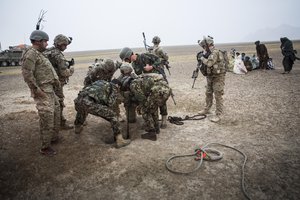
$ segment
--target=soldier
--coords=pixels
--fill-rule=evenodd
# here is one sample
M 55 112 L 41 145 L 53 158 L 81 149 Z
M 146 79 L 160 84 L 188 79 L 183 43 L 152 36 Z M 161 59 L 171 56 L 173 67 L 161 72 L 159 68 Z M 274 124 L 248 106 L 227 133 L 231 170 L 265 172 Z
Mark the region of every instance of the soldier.
M 55 90 L 56 95 L 59 97 L 60 109 L 60 115 L 61 120 L 60 125 L 61 129 L 71 129 L 74 127 L 73 126 L 67 123 L 67 121 L 63 115 L 63 110 L 65 106 L 64 101 L 65 95 L 64 97 L 63 88 L 67 83 L 68 82 L 70 75 L 71 77 L 74 72 L 74 67 L 71 65 L 74 65 L 74 60 L 68 61 L 65 57 L 62 52 L 66 50 L 68 45 L 71 43 L 72 39 L 65 36 L 61 34 L 60 34 L 55 37 L 54 42 L 54 46 L 46 50 L 44 53 L 48 58 L 52 64 L 59 78 L 59 79 L 61 86 Z
M 294 62 L 297 58 L 295 54 L 295 52 L 293 48 L 293 44 L 291 40 L 290 40 L 286 37 L 282 37 L 284 38 L 280 38 L 281 44 L 281 46 L 280 46 L 282 54 L 284 57 L 282 61 L 282 63 L 284 67 L 284 72 L 281 74 L 284 74 L 289 73 L 292 69 Z
M 60 122 L 60 105 L 57 97 L 55 93 L 55 88 L 60 87 L 60 83 L 57 75 L 53 67 L 49 61 L 41 52 L 45 51 L 48 44 L 49 36 L 44 32 L 40 30 L 36 30 L 31 33 L 30 38 L 32 45 L 30 48 L 25 51 L 22 57 L 22 73 L 24 80 L 27 84 L 31 91 L 31 95 L 36 103 L 36 107 L 38 111 L 39 118 L 40 124 L 40 130 L 41 146 L 40 153 L 47 156 L 52 156 L 56 154 L 56 151 L 51 147 L 51 143 L 57 143 L 60 138 L 58 137 Z
M 161 62 L 159 58 L 155 55 L 150 53 L 134 54 L 132 50 L 128 47 L 124 47 L 121 51 L 119 55 L 122 60 L 123 61 L 131 63 L 135 73 L 138 75 L 144 74 L 148 74 L 153 73 L 160 74 L 164 77 L 165 81 L 167 81 L 166 76 L 162 67 L 161 66 Z M 160 113 L 162 118 L 161 127 L 163 129 L 167 127 L 167 114 L 168 116 L 166 101 L 165 104 L 160 106 Z M 131 123 L 136 121 L 136 117 L 135 113 L 133 113 L 129 115 L 131 119 L 130 118 Z
M 161 41 L 161 39 L 157 36 L 156 36 L 152 39 L 152 43 L 154 44 L 152 48 L 151 47 L 151 52 L 152 52 L 160 58 L 162 66 L 166 66 L 166 67 L 170 74 L 169 68 L 169 64 L 168 66 L 169 62 L 168 61 L 169 57 L 165 51 L 163 50 L 161 46 L 159 46 L 159 45 Z
M 199 112 L 199 114 L 208 114 L 213 103 L 213 95 L 215 96 L 216 104 L 216 109 L 215 114 L 217 114 L 209 119 L 213 122 L 219 122 L 221 115 L 223 112 L 223 99 L 225 80 L 225 76 L 226 72 L 224 60 L 223 55 L 219 50 L 215 48 L 213 38 L 209 36 L 208 37 L 204 37 L 202 41 L 199 41 L 199 45 L 205 50 L 205 53 L 200 56 L 200 60 L 207 66 L 207 73 L 206 80 L 207 78 L 206 95 L 206 105 L 204 109 Z
M 268 65 L 267 64 L 269 57 L 267 49 L 265 45 L 266 44 L 261 44 L 260 41 L 256 41 L 255 43 L 256 47 L 257 56 L 259 60 L 259 68 L 262 69 L 267 69 Z
M 86 76 L 84 80 L 84 86 L 90 85 L 92 83 L 98 80 L 104 80 L 109 82 L 111 81 L 114 74 L 120 67 L 122 63 L 118 62 L 119 61 L 114 62 L 113 60 L 109 59 L 96 59 L 94 64 L 91 67 Z
M 109 82 L 103 80 L 99 80 L 86 87 L 84 87 L 82 91 L 79 92 L 78 97 L 74 101 L 75 105 L 75 109 L 77 112 L 75 122 L 74 121 L 75 127 L 75 133 L 78 134 L 82 133 L 84 123 L 88 114 L 90 114 L 101 117 L 106 120 L 110 122 L 116 143 L 116 147 L 119 148 L 128 145 L 130 142 L 130 140 L 124 140 L 121 133 L 120 126 L 119 122 L 117 118 L 117 113 L 113 110 L 114 106 L 117 102 L 117 99 L 119 91 L 119 80 L 115 79 Z
M 114 74 L 120 67 L 122 63 L 117 61 L 114 62 L 113 60 L 109 59 L 96 59 L 95 62 L 90 69 L 87 74 L 84 80 L 84 85 L 85 87 L 92 84 L 94 82 L 98 80 L 104 80 L 109 82 L 111 81 Z M 121 123 L 122 122 L 125 120 L 121 117 L 119 105 L 120 104 L 122 103 L 122 98 L 118 98 L 118 102 L 114 105 L 114 110 L 117 114 L 118 115 L 118 119 Z
M 156 134 L 160 134 L 160 128 L 158 120 L 158 107 L 164 105 L 168 99 L 171 93 L 171 90 L 168 84 L 160 74 L 156 74 L 156 76 L 142 76 L 138 78 L 132 78 L 132 76 L 124 76 L 122 80 L 122 85 L 121 90 L 130 92 L 131 96 L 129 97 L 132 98 L 134 103 L 138 104 L 138 113 L 141 114 L 145 122 L 145 129 L 146 133 L 141 136 L 143 139 L 147 139 L 151 140 L 156 141 L 157 137 Z M 130 67 L 125 70 L 130 71 Z

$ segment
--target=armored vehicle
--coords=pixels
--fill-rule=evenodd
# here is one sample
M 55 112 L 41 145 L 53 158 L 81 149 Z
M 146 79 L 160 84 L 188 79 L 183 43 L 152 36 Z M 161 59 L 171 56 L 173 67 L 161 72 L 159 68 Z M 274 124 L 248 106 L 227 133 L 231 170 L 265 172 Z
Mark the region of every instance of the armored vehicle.
M 7 50 L 0 52 L 0 65 L 1 67 L 10 66 L 17 66 L 21 64 L 20 61 L 21 61 L 22 53 L 24 51 L 20 50 Z

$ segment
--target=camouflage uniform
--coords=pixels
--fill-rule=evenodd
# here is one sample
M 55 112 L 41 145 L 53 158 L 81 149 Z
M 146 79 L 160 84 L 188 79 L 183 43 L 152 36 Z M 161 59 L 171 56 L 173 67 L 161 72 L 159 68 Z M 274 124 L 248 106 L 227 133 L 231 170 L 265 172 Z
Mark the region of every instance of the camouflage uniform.
M 131 63 L 134 70 L 137 75 L 141 75 L 143 73 L 155 73 L 162 74 L 166 80 L 166 76 L 163 68 L 161 64 L 161 60 L 155 55 L 148 53 L 143 53 L 141 54 L 135 54 L 137 55 L 137 59 Z M 168 114 L 167 109 L 167 105 L 165 102 L 165 104 L 160 106 L 160 114 L 163 116 L 167 116 Z M 144 67 L 148 64 L 154 67 L 153 70 L 149 71 L 148 72 L 144 70 Z
M 75 124 L 75 128 L 82 125 L 85 121 L 88 114 L 90 114 L 101 117 L 110 122 L 114 135 L 115 136 L 120 134 L 120 125 L 117 118 L 117 113 L 112 109 L 116 103 L 117 99 L 118 93 L 117 87 L 113 84 L 109 82 L 103 80 L 99 80 L 84 88 L 83 90 L 79 92 L 78 97 L 74 100 L 75 108 L 77 112 L 76 117 L 74 124 Z
M 84 85 L 85 87 L 90 85 L 94 82 L 98 80 L 104 80 L 109 82 L 111 81 L 114 74 L 120 67 L 121 65 L 121 63 L 117 61 L 115 63 L 113 60 L 109 59 L 97 59 L 97 62 L 93 64 L 91 68 L 88 72 L 84 80 Z M 116 105 L 115 103 L 113 109 L 117 114 L 118 118 L 120 118 L 120 110 L 119 106 L 122 102 L 122 99 L 120 94 L 118 95 L 120 95 L 118 99 Z
M 208 113 L 213 103 L 213 95 L 215 95 L 216 105 L 216 115 L 219 116 L 223 113 L 223 98 L 225 82 L 225 72 L 226 74 L 225 64 L 224 60 L 223 55 L 220 51 L 214 48 L 211 53 L 207 58 L 202 57 L 202 61 L 207 67 L 207 73 L 208 75 L 206 76 L 207 80 L 206 93 L 206 105 L 204 110 L 206 114 L 207 113 Z
M 156 43 L 153 47 L 153 53 L 159 57 L 161 60 L 163 64 L 165 61 L 168 61 L 169 57 L 166 52 L 161 48 L 163 47 L 161 47 L 157 44 Z
M 133 95 L 133 98 L 139 103 L 140 111 L 145 121 L 145 129 L 148 134 L 156 139 L 156 136 L 160 131 L 158 119 L 158 107 L 164 105 L 169 97 L 171 93 L 171 89 L 169 87 L 167 82 L 162 78 L 157 78 L 150 76 L 146 76 L 144 77 L 132 80 L 130 86 L 130 90 Z M 149 139 L 146 135 L 145 139 Z
M 114 74 L 120 66 L 122 64 L 118 62 L 114 63 L 114 61 L 110 59 L 100 59 L 100 62 L 97 62 L 92 65 L 85 78 L 84 83 L 85 86 L 89 85 L 94 82 L 98 80 L 100 80 L 111 81 Z
M 55 94 L 59 97 L 61 121 L 61 126 L 65 126 L 66 124 L 66 120 L 64 116 L 63 115 L 63 110 L 65 106 L 64 101 L 65 96 L 64 95 L 63 88 L 66 84 L 68 82 L 70 75 L 71 77 L 74 71 L 72 67 L 72 69 L 68 69 L 69 65 L 69 63 L 63 54 L 62 51 L 57 48 L 58 47 L 53 46 L 45 51 L 44 54 L 47 56 L 55 70 L 59 78 L 60 84 L 62 86 L 55 89 Z
M 42 149 L 50 147 L 51 142 L 57 139 L 59 131 L 60 123 L 60 105 L 57 97 L 54 91 L 55 88 L 60 87 L 58 77 L 53 67 L 49 61 L 42 53 L 37 50 L 33 48 L 29 48 L 23 55 L 22 60 L 22 73 L 25 81 L 28 85 L 31 91 L 31 95 L 35 100 L 40 120 L 40 135 L 42 142 Z M 46 95 L 46 98 L 42 98 L 36 95 L 37 89 L 41 89 Z

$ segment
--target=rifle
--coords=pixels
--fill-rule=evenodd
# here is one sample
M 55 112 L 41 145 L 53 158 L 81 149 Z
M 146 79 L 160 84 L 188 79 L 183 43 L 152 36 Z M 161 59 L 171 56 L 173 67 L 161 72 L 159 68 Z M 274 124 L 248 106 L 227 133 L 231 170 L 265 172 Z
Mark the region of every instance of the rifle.
M 192 78 L 194 79 L 193 83 L 192 88 L 194 88 L 194 86 L 196 79 L 197 79 L 200 68 L 200 66 L 198 62 L 196 69 L 193 71 Z
M 165 60 L 161 60 L 163 61 L 161 63 L 165 66 L 169 73 L 170 76 L 171 74 L 169 68 L 171 68 L 171 66 L 169 66 L 169 62 Z
M 127 104 L 126 110 L 127 112 L 126 111 L 127 125 L 126 134 L 125 139 L 129 139 L 130 138 L 129 135 L 130 137 L 129 126 L 129 109 L 131 102 L 130 98 L 131 98 L 129 94 L 128 106 Z
M 144 32 L 142 32 L 143 37 L 144 41 L 143 39 L 144 46 L 146 50 L 146 51 L 150 52 L 150 49 L 148 48 L 152 48 L 148 45 L 147 46 L 146 39 Z

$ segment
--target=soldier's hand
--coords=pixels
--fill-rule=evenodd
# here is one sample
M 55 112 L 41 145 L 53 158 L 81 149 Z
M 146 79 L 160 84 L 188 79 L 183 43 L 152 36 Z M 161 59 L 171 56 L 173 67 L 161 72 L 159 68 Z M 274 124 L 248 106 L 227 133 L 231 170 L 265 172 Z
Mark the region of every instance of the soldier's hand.
M 197 58 L 198 64 L 200 62 L 201 64 L 202 62 L 201 58 L 204 57 L 204 53 L 205 52 L 201 51 L 197 54 Z
M 154 67 L 148 64 L 144 67 L 144 70 L 148 72 L 149 70 L 150 72 L 153 68 Z
M 70 67 L 69 71 L 70 69 L 70 76 L 73 75 L 74 71 L 74 67 L 72 67 L 74 66 Z
M 46 98 L 47 96 L 45 92 L 44 92 L 39 88 L 38 88 L 34 90 L 34 98 Z
M 73 66 L 75 63 L 74 58 L 73 58 L 69 61 L 67 62 L 69 62 L 69 66 Z

